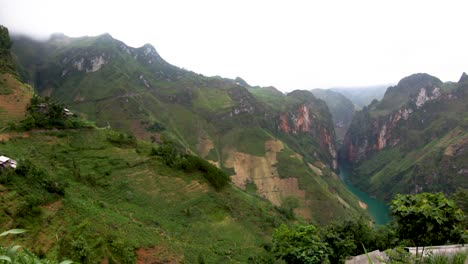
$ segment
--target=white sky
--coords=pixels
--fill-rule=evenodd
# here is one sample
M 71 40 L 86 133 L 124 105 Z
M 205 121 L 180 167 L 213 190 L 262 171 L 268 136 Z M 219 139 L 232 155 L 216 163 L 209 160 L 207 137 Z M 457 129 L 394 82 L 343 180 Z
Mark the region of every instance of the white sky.
M 10 31 L 45 36 L 55 32 L 62 32 L 69 36 L 98 35 L 107 32 L 128 45 L 137 47 L 150 42 L 169 63 L 209 76 L 216 75 L 230 78 L 241 77 L 251 84 L 265 86 L 272 85 L 284 91 L 336 86 L 361 86 L 386 83 L 396 83 L 402 78 L 413 73 L 424 72 L 434 75 L 445 81 L 458 81 L 463 71 L 468 71 L 468 1 L 368 0 L 279 1 L 241 0 L 202 0 L 198 1 L 182 0 L 151 1 L 135 0 L 130 1 L 82 0 L 0 0 L 0 23 L 8 27 Z

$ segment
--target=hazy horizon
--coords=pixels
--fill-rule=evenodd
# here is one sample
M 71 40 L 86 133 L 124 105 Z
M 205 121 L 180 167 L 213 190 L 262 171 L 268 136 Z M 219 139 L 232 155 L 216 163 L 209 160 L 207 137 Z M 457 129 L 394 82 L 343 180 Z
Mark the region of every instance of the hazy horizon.
M 468 38 L 464 32 L 468 19 L 464 14 L 468 3 L 457 1 L 439 3 L 435 1 L 395 1 L 389 2 L 363 1 L 329 1 L 322 3 L 310 3 L 306 1 L 296 1 L 288 4 L 275 1 L 241 1 L 225 3 L 207 0 L 196 2 L 179 0 L 170 2 L 154 1 L 55 1 L 0 0 L 0 24 L 5 25 L 13 34 L 22 34 L 45 39 L 53 33 L 62 33 L 70 37 L 93 36 L 108 33 L 132 47 L 138 47 L 148 43 L 152 44 L 163 58 L 172 64 L 207 76 L 240 77 L 252 85 L 273 86 L 285 92 L 297 89 L 364 87 L 396 83 L 402 78 L 414 73 L 424 72 L 435 76 L 444 81 L 457 81 L 463 72 L 468 70 Z

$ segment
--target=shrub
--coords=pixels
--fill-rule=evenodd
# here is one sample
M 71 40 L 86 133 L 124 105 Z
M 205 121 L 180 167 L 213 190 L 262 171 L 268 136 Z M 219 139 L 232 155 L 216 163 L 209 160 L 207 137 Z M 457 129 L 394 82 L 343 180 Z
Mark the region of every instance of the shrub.
M 151 155 L 159 156 L 166 165 L 170 167 L 182 170 L 186 172 L 193 172 L 197 171 L 201 172 L 203 176 L 216 190 L 220 190 L 224 186 L 230 182 L 230 177 L 224 172 L 218 168 L 207 161 L 197 156 L 192 155 L 188 154 L 182 154 L 178 147 L 172 143 L 165 143 L 156 148 L 151 149 Z
M 278 258 L 283 260 L 287 263 L 325 263 L 328 259 L 329 249 L 326 243 L 322 242 L 315 227 L 313 225 L 301 226 L 297 226 L 296 228 L 290 229 L 283 224 L 278 228 L 274 230 L 273 237 L 273 242 L 272 253 Z
M 133 135 L 129 134 L 112 131 L 113 132 L 109 132 L 107 136 L 107 140 L 113 144 L 114 144 L 120 147 L 135 147 L 136 145 L 136 139 Z
M 464 218 L 463 212 L 457 207 L 454 201 L 448 199 L 441 193 L 431 194 L 433 193 L 422 193 L 414 195 L 407 195 L 397 194 L 391 202 L 391 212 L 394 217 L 397 224 L 397 232 L 400 239 L 407 239 L 413 242 L 415 246 L 443 245 L 449 241 L 455 243 L 459 242 L 464 229 L 462 225 Z

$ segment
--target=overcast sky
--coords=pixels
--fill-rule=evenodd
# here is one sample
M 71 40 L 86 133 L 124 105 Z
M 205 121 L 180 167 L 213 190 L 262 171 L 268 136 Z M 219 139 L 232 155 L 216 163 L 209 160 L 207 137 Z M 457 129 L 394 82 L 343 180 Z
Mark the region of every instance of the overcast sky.
M 267 86 L 272 85 L 284 91 L 341 86 L 357 86 L 393 83 L 412 73 L 425 72 L 436 76 L 445 81 L 457 81 L 463 72 L 468 70 L 468 1 L 454 1 L 380 0 L 274 1 L 238 0 L 234 1 L 212 0 L 123 1 L 71 0 L 0 0 L 0 24 L 10 27 L 10 31 L 45 36 L 55 32 L 62 32 L 69 36 L 98 35 L 106 32 L 130 46 L 137 47 L 150 42 L 169 63 L 209 76 L 216 75 L 230 78 L 241 77 L 253 85 Z

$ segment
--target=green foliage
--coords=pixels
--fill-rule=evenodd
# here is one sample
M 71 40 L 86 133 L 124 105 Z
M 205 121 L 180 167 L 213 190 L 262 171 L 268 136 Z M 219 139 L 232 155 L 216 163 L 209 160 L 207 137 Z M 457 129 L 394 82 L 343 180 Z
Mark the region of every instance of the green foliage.
M 9 73 L 17 75 L 16 74 L 16 68 L 13 61 L 10 51 L 12 44 L 9 34 L 8 29 L 5 27 L 0 25 L 0 73 Z
M 18 217 L 18 223 L 22 219 L 36 216 L 40 214 L 39 206 L 53 201 L 61 197 L 65 194 L 65 190 L 67 183 L 50 175 L 47 171 L 39 167 L 29 160 L 20 160 L 18 168 L 16 170 L 10 169 L 4 169 L 0 170 L 0 183 L 10 187 L 15 187 L 16 191 L 21 197 L 19 200 L 15 215 Z
M 304 226 L 300 226 L 290 229 L 286 225 L 282 225 L 274 231 L 272 243 L 273 243 L 272 252 L 276 257 L 282 259 L 288 263 L 322 263 L 326 262 L 330 251 L 326 243 L 322 242 L 319 236 L 316 228 L 312 225 Z
M 466 252 L 459 252 L 455 254 L 451 255 L 447 255 L 433 254 L 430 253 L 422 259 L 421 264 L 465 264 L 468 259 L 468 251 L 464 251 Z
M 364 254 L 363 249 L 361 245 L 362 244 L 369 250 L 374 250 L 376 246 L 375 232 L 371 227 L 367 219 L 360 217 L 362 218 L 357 218 L 340 222 L 335 222 L 326 226 L 324 233 L 324 240 L 328 245 L 331 250 L 330 259 L 331 263 L 338 263 L 343 261 L 348 256 Z
M 162 124 L 156 121 L 154 122 L 148 126 L 147 127 L 146 129 L 151 132 L 161 132 L 165 130 L 166 130 L 165 126 Z
M 458 188 L 456 192 L 453 193 L 450 197 L 457 205 L 463 212 L 465 217 L 464 218 L 464 226 L 468 226 L 468 189 L 460 188 Z
M 151 154 L 161 157 L 163 162 L 170 167 L 180 169 L 186 172 L 201 172 L 203 176 L 215 189 L 219 190 L 230 182 L 230 177 L 226 173 L 202 158 L 188 154 L 183 154 L 181 150 L 172 142 L 162 144 L 156 149 L 151 149 Z
M 264 246 L 270 239 L 273 228 L 289 220 L 275 210 L 271 203 L 233 187 L 228 184 L 218 191 L 210 187 L 202 171 L 196 166 L 186 166 L 195 170 L 189 173 L 180 168 L 167 166 L 160 156 L 147 157 L 153 145 L 138 140 L 138 153 L 134 147 L 117 147 L 107 139 L 112 129 L 78 129 L 78 130 L 36 131 L 26 138 L 12 139 L 1 144 L 2 153 L 10 157 L 16 157 L 20 166 L 23 160 L 28 160 L 47 174 L 43 177 L 66 182 L 64 196 L 51 194 L 38 187 L 28 190 L 41 204 L 44 198 L 52 198 L 42 206 L 36 203 L 34 207 L 40 214 L 33 217 L 22 217 L 17 214 L 17 209 L 27 198 L 23 193 L 34 181 L 27 183 L 23 176 L 11 175 L 9 183 L 0 185 L 0 222 L 12 228 L 16 226 L 30 230 L 31 236 L 21 240 L 21 244 L 28 248 L 38 256 L 53 260 L 67 258 L 78 261 L 90 252 L 89 258 L 99 262 L 106 258 L 111 263 L 135 263 L 137 249 L 146 249 L 164 253 L 160 260 L 166 262 L 183 259 L 187 263 L 197 263 L 200 254 L 205 263 L 246 263 L 249 257 L 264 256 L 268 253 Z M 97 184 L 92 184 L 87 178 L 88 174 L 95 177 Z
M 76 115 L 71 116 L 66 113 L 65 109 L 65 105 L 58 103 L 54 101 L 48 97 L 43 98 L 39 96 L 34 96 L 31 100 L 27 108 L 27 114 L 25 118 L 20 122 L 19 127 L 15 127 L 18 129 L 29 130 L 36 128 L 42 128 L 49 129 L 54 128 L 65 129 L 85 127 L 89 127 L 89 124 L 83 120 L 79 119 Z
M 391 203 L 391 212 L 397 224 L 397 231 L 399 239 L 406 239 L 412 241 L 415 246 L 442 245 L 448 242 L 456 243 L 460 241 L 463 230 L 462 224 L 464 216 L 462 211 L 456 205 L 454 201 L 448 199 L 441 193 L 432 194 L 430 193 L 421 193 L 414 195 L 407 195 L 397 194 Z
M 17 245 L 12 244 L 8 247 L 2 247 L 0 244 L 0 263 L 23 264 L 54 264 L 58 262 L 50 261 L 46 259 L 40 259 L 36 256 L 27 250 Z M 5 236 L 9 234 L 21 234 L 26 232 L 28 230 L 20 229 L 11 229 L 0 234 L 0 237 Z M 70 264 L 74 262 L 67 260 L 59 263 L 62 264 Z
M 107 140 L 115 145 L 119 147 L 135 147 L 136 145 L 136 139 L 133 135 L 120 132 L 112 131 L 107 135 Z

